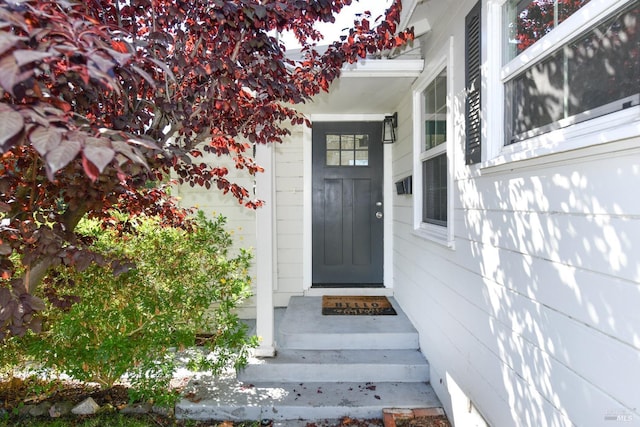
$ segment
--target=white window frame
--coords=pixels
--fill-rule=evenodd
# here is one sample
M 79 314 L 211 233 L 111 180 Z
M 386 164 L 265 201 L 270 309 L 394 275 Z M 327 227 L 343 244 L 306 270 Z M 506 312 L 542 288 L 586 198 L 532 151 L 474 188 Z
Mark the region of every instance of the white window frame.
M 450 37 L 444 47 L 434 56 L 434 60 L 429 61 L 425 69 L 412 88 L 413 100 L 413 194 L 414 222 L 413 226 L 415 235 L 453 249 L 454 245 L 454 191 L 454 143 L 453 120 L 453 76 L 454 72 L 453 37 Z M 423 161 L 441 154 L 446 151 L 447 161 L 447 225 L 444 226 L 423 222 Z M 424 109 L 423 94 L 426 89 L 445 68 L 446 70 L 447 91 L 446 100 L 447 111 L 446 136 L 446 141 L 424 152 Z
M 636 106 L 534 136 L 510 145 L 505 145 L 504 127 L 505 123 L 504 108 L 505 83 L 547 56 L 553 48 L 565 43 L 575 35 L 587 31 L 601 20 L 616 13 L 635 0 L 592 0 L 566 19 L 561 25 L 551 31 L 512 60 L 503 65 L 504 38 L 504 24 L 503 13 L 506 0 L 489 0 L 483 13 L 482 31 L 488 36 L 482 52 L 483 56 L 486 60 L 483 65 L 483 77 L 489 96 L 484 96 L 482 102 L 483 118 L 486 124 L 483 146 L 483 168 L 505 165 L 516 161 L 536 159 L 542 156 L 559 153 L 567 153 L 567 156 L 582 156 L 581 151 L 576 150 L 637 136 L 640 123 L 640 106 Z M 494 118 L 487 122 L 486 117 Z M 624 150 L 624 143 L 619 147 Z

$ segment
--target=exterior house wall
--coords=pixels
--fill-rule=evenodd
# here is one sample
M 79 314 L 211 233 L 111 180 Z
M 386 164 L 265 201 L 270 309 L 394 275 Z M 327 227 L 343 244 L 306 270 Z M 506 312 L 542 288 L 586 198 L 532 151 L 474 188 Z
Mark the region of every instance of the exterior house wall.
M 275 147 L 275 165 L 276 183 L 275 187 L 276 217 L 276 251 L 277 278 L 274 288 L 274 306 L 279 307 L 286 306 L 291 295 L 302 295 L 303 289 L 303 191 L 304 184 L 303 179 L 304 166 L 303 157 L 303 128 L 298 126 L 290 130 L 292 134 L 285 142 Z
M 303 289 L 303 128 L 299 126 L 291 129 L 292 134 L 284 143 L 273 146 L 275 152 L 272 170 L 265 171 L 266 175 L 273 172 L 275 181 L 275 228 L 274 259 L 276 270 L 273 287 L 273 304 L 277 307 L 286 306 L 291 295 L 302 295 Z M 187 185 L 175 186 L 174 191 L 183 206 L 195 206 L 209 216 L 222 215 L 227 218 L 227 230 L 232 233 L 235 249 L 242 248 L 253 250 L 254 256 L 258 238 L 267 238 L 256 226 L 256 211 L 243 207 L 230 195 L 224 195 L 216 189 L 207 190 Z M 231 159 L 224 157 L 211 159 L 216 156 L 207 154 L 205 159 L 227 167 L 229 171 L 229 180 L 244 186 L 250 190 L 254 187 L 254 180 L 244 172 L 236 170 Z M 256 318 L 255 286 L 256 280 L 255 259 L 250 270 L 254 285 L 254 296 L 243 305 L 239 315 L 244 318 Z
M 453 192 L 454 208 L 447 221 L 455 228 L 452 248 L 414 233 L 414 196 L 393 196 L 394 295 L 420 332 L 420 345 L 432 368 L 431 381 L 451 420 L 459 426 L 489 424 L 495 426 L 607 426 L 624 419 L 627 425 L 640 425 L 640 262 L 640 199 L 635 197 L 640 179 L 640 122 L 635 121 L 636 136 L 602 144 L 499 165 L 486 162 L 466 167 L 464 159 L 464 17 L 476 2 L 449 3 L 454 10 L 432 24 L 432 30 L 421 40 L 427 70 L 452 39 L 453 65 L 449 120 L 453 121 L 453 151 L 449 165 L 454 167 Z M 410 93 L 397 108 L 400 120 L 397 141 L 393 148 L 393 181 L 414 174 L 413 146 L 414 142 L 412 97 Z M 503 102 L 485 91 L 483 106 Z M 596 131 L 582 138 L 607 139 L 605 134 Z M 498 119 L 485 109 L 483 119 L 485 124 Z
M 243 206 L 230 194 L 224 195 L 216 189 L 206 190 L 199 186 L 179 185 L 174 188 L 174 194 L 180 198 L 181 205 L 188 207 L 194 206 L 210 217 L 221 215 L 227 218 L 226 229 L 233 235 L 233 251 L 242 248 L 251 250 L 254 255 L 257 241 L 256 228 L 256 212 Z M 228 179 L 250 190 L 253 188 L 253 180 L 245 173 L 236 169 L 233 160 L 225 156 L 219 158 L 212 154 L 205 154 L 205 160 L 228 168 L 229 172 Z M 238 315 L 244 318 L 255 318 L 255 298 L 251 297 L 243 306 Z M 253 279 L 253 286 L 255 295 L 255 262 L 253 262 L 250 274 Z

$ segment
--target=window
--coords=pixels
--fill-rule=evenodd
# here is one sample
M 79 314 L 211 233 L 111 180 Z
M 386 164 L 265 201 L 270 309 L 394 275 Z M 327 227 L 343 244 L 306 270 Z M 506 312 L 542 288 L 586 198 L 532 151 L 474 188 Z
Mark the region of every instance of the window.
M 505 16 L 507 21 L 506 30 L 509 34 L 505 37 L 507 54 L 504 60 L 509 61 L 529 47 L 590 1 L 591 0 L 511 0 L 505 5 L 506 11 Z
M 455 70 L 454 37 L 450 37 L 441 49 L 433 54 L 425 69 L 412 88 L 413 98 L 413 172 L 412 180 L 413 200 L 413 229 L 415 235 L 452 249 L 454 245 L 453 196 L 453 174 L 455 134 L 453 132 L 453 122 L 451 114 L 452 90 L 452 70 Z
M 447 162 L 446 153 L 442 153 L 423 161 L 423 177 L 424 181 L 423 192 L 422 222 L 429 223 L 443 226 L 447 226 Z
M 339 134 L 328 134 L 326 137 L 326 166 L 368 166 L 369 154 L 369 135 Z
M 579 31 L 568 32 L 559 42 L 548 44 L 557 48 L 532 53 L 534 60 L 529 62 L 524 67 L 513 66 L 518 70 L 504 78 L 505 146 L 551 131 L 640 105 L 640 6 L 637 0 L 617 2 L 629 5 L 606 15 L 606 2 L 590 0 L 508 0 L 503 6 L 503 17 L 505 21 L 503 36 L 505 43 L 503 58 L 507 63 L 518 62 L 519 55 L 535 46 L 536 42 L 567 24 L 569 18 L 590 7 L 603 9 L 605 12 L 587 26 L 579 26 L 580 21 L 588 21 L 593 14 L 584 13 L 570 25 Z
M 424 141 L 420 157 L 422 164 L 423 191 L 422 198 L 422 222 L 443 226 L 447 226 L 447 160 L 446 151 L 447 129 L 447 78 L 445 69 L 437 75 L 424 91 L 422 95 L 423 105 L 423 113 Z
M 412 182 L 414 199 L 414 233 L 418 236 L 450 248 L 454 246 L 453 223 L 453 174 L 451 168 L 453 164 L 453 145 L 451 111 L 450 105 L 452 94 L 450 71 L 454 69 L 453 55 L 454 43 L 452 37 L 435 57 L 441 60 L 432 60 L 413 87 L 413 178 Z

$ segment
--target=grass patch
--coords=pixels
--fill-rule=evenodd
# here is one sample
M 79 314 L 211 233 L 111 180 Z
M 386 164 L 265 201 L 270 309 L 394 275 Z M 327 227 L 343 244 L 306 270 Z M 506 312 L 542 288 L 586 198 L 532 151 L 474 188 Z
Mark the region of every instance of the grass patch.
M 127 416 L 120 414 L 105 414 L 89 417 L 79 417 L 55 419 L 31 418 L 26 418 L 22 420 L 17 420 L 13 419 L 5 421 L 0 421 L 0 426 L 5 427 L 13 426 L 28 427 L 101 427 L 143 427 L 177 425 L 172 423 L 169 424 L 160 422 L 150 417 L 137 417 Z M 182 425 L 187 426 L 187 424 Z

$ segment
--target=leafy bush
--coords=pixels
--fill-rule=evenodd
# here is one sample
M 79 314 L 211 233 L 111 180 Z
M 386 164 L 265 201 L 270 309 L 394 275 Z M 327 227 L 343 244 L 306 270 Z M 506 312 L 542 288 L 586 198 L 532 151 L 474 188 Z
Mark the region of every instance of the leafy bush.
M 206 332 L 205 348 L 210 351 L 207 357 L 197 357 L 198 368 L 216 372 L 230 364 L 241 365 L 245 363 L 249 347 L 255 344 L 255 338 L 247 337 L 247 328 L 233 311 L 250 293 L 250 279 L 247 273 L 251 255 L 242 249 L 233 258 L 229 252 L 232 240 L 223 227 L 225 223 L 223 216 L 210 221 L 200 212 L 191 227 L 181 228 L 163 226 L 158 218 L 141 217 L 131 218 L 124 214 L 115 212 L 112 221 L 83 220 L 78 226 L 80 233 L 92 242 L 92 248 L 104 258 L 130 260 L 131 264 L 116 276 L 107 266 L 92 264 L 82 271 L 59 265 L 47 280 L 44 291 L 55 289 L 55 295 L 47 294 L 48 300 L 68 298 L 61 289 L 80 298 L 65 311 L 50 310 L 46 313 L 42 334 L 23 337 L 18 347 L 45 368 L 66 374 L 78 380 L 96 382 L 108 388 L 124 376 L 132 386 L 133 398 L 150 398 L 157 403 L 170 403 L 175 396 L 167 390 L 177 362 L 176 351 L 194 345 L 198 333 Z

